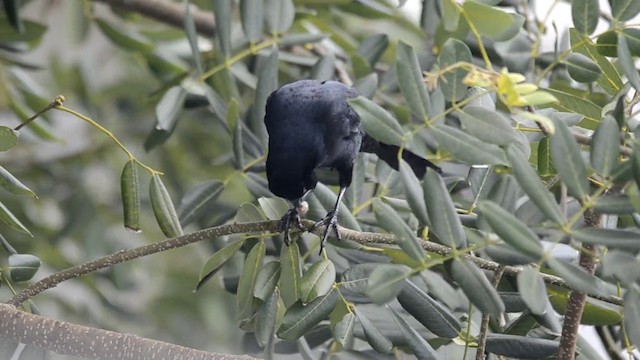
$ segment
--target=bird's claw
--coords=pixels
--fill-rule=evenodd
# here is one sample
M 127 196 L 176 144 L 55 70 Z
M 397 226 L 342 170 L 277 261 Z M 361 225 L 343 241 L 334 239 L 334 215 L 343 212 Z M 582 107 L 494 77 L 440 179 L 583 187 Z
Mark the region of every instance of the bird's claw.
M 291 221 L 293 221 L 296 227 L 301 230 L 304 230 L 300 216 L 298 211 L 296 207 L 293 207 L 285 213 L 281 220 L 279 227 L 279 232 L 283 232 L 284 238 L 284 243 L 288 246 L 290 245 L 289 232 Z
M 341 240 L 340 234 L 338 228 L 338 215 L 336 211 L 332 211 L 327 214 L 327 216 L 313 225 L 310 230 L 311 231 L 321 225 L 325 225 L 326 227 L 324 234 L 321 241 L 320 248 L 320 253 L 321 253 L 328 238 L 331 232 L 333 231 L 337 240 Z

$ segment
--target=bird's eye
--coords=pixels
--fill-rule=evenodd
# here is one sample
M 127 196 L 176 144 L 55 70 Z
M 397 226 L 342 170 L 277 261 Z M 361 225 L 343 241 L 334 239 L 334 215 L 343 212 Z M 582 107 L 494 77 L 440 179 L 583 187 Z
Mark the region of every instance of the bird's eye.
M 349 135 L 345 136 L 344 135 L 343 140 L 348 140 L 352 137 Z

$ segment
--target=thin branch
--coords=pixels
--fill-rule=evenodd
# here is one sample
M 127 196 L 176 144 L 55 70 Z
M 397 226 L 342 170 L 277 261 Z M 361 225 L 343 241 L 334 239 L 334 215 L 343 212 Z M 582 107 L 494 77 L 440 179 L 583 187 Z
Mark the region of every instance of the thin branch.
M 184 26 L 185 10 L 181 3 L 176 3 L 163 0 L 92 0 L 108 4 L 112 7 L 123 10 L 133 11 L 145 16 L 173 26 L 181 28 Z M 214 18 L 212 13 L 194 9 L 192 9 L 191 13 L 197 32 L 203 36 L 212 37 L 216 36 L 216 30 Z
M 95 260 L 84 263 L 53 274 L 37 282 L 26 288 L 14 296 L 7 304 L 12 305 L 17 307 L 27 300 L 50 288 L 55 287 L 63 281 L 79 277 L 116 264 L 125 262 L 145 256 L 206 240 L 210 240 L 223 235 L 246 233 L 261 232 L 266 231 L 275 233 L 278 229 L 278 221 L 261 222 L 223 225 L 199 231 L 132 249 L 122 250 Z
M 18 293 L 7 303 L 14 306 L 18 306 L 27 300 L 50 288 L 54 287 L 66 280 L 79 277 L 113 265 L 160 252 L 180 247 L 197 242 L 208 240 L 224 235 L 263 232 L 278 232 L 279 221 L 258 222 L 223 225 L 203 230 L 128 250 L 121 250 L 115 253 L 53 274 L 35 283 Z M 392 235 L 356 231 L 340 227 L 340 234 L 343 239 L 352 241 L 362 244 L 379 244 L 398 245 L 398 240 Z M 522 268 L 511 266 L 504 266 L 496 262 L 468 254 L 463 256 L 484 270 L 497 271 L 503 268 L 506 275 L 514 276 L 521 272 Z M 452 253 L 450 247 L 423 240 L 422 245 L 425 250 L 444 256 L 451 256 Z M 546 283 L 569 289 L 572 289 L 564 280 L 556 276 L 545 274 L 540 274 Z M 623 301 L 619 297 L 607 295 L 592 295 L 592 297 L 612 304 L 622 305 Z M 312 230 L 314 234 L 320 235 L 324 234 L 324 226 L 319 226 Z M 306 219 L 303 223 L 305 228 L 309 229 L 316 223 Z
M 216 354 L 129 334 L 124 334 L 55 320 L 21 311 L 10 305 L 0 304 L 0 338 L 52 351 L 59 354 L 76 356 L 88 359 L 103 360 L 115 359 L 124 360 L 154 359 L 159 360 L 255 360 L 256 358 L 244 355 Z
M 488 330 L 490 318 L 491 314 L 483 314 L 481 324 L 480 331 L 477 341 L 478 345 L 476 353 L 476 360 L 483 360 L 486 358 L 485 354 L 487 335 L 488 337 Z M 497 289 L 503 274 L 504 274 L 504 266 L 495 272 L 493 281 L 492 282 L 493 287 Z

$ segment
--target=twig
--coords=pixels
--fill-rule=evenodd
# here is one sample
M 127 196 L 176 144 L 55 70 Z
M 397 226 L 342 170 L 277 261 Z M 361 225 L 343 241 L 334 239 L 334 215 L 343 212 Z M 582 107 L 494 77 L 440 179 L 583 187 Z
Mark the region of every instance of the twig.
M 477 340 L 478 346 L 476 352 L 476 360 L 483 360 L 487 357 L 485 357 L 486 342 L 488 333 L 488 328 L 491 314 L 483 314 L 480 328 L 480 332 Z M 497 289 L 497 288 L 504 273 L 504 267 L 495 272 L 494 278 L 492 282 L 493 287 Z
M 18 306 L 27 300 L 50 288 L 54 287 L 66 280 L 79 277 L 113 265 L 160 252 L 225 235 L 261 232 L 278 232 L 279 221 L 264 221 L 258 222 L 223 225 L 203 230 L 132 249 L 122 250 L 110 255 L 89 262 L 69 268 L 45 278 L 26 288 L 16 295 L 7 303 L 14 306 Z M 363 244 L 382 244 L 397 245 L 398 241 L 393 235 L 365 232 L 361 232 L 339 227 L 341 238 Z M 513 277 L 521 272 L 521 268 L 510 266 L 504 266 L 499 263 L 467 254 L 465 258 L 473 262 L 482 269 L 494 271 L 504 268 L 504 273 Z M 426 251 L 445 256 L 451 256 L 452 252 L 450 247 L 427 241 L 423 241 L 422 246 Z M 572 289 L 564 280 L 556 276 L 545 274 L 541 274 L 544 281 L 549 284 L 568 289 Z M 623 301 L 619 297 L 607 295 L 591 295 L 596 299 L 617 305 L 622 305 Z M 319 226 L 312 230 L 314 234 L 320 235 L 324 234 L 324 226 Z M 306 219 L 302 225 L 308 229 L 316 223 Z
M 181 28 L 184 26 L 185 10 L 181 3 L 176 3 L 163 0 L 94 0 L 92 1 L 105 3 L 115 8 L 137 12 L 143 15 L 161 22 Z M 197 32 L 204 36 L 212 37 L 216 35 L 216 29 L 213 13 L 192 9 L 191 13 Z

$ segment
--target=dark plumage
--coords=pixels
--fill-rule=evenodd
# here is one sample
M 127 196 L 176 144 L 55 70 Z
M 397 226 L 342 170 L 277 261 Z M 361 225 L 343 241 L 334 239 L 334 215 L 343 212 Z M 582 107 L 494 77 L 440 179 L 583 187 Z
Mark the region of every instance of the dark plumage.
M 322 241 L 322 247 L 332 230 L 339 239 L 337 224 L 338 206 L 346 189 L 351 184 L 354 161 L 359 151 L 363 151 L 375 153 L 394 168 L 398 169 L 397 146 L 381 144 L 363 133 L 359 116 L 347 102 L 347 99 L 354 98 L 359 95 L 355 89 L 335 81 L 300 80 L 284 86 L 269 95 L 266 106 L 265 123 L 269 137 L 269 149 L 266 166 L 269 189 L 276 195 L 292 201 L 293 206 L 282 219 L 281 229 L 284 233 L 285 244 L 289 242 L 288 231 L 291 220 L 300 226 L 298 209 L 305 197 L 316 187 L 317 179 L 314 170 L 320 167 L 334 168 L 338 172 L 340 189 L 334 209 L 322 220 L 315 225 L 327 225 Z M 405 151 L 403 157 L 420 177 L 424 175 L 427 166 L 436 167 L 426 160 L 412 153 Z

